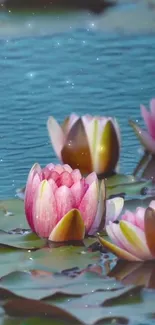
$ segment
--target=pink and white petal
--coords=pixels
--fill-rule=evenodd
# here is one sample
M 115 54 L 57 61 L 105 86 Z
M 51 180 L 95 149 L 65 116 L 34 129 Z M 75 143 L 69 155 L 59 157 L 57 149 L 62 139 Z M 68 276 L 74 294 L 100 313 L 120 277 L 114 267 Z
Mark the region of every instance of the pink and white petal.
M 155 98 L 153 98 L 152 100 L 151 98 L 150 105 L 151 112 L 154 118 L 155 118 Z
M 99 200 L 98 205 L 96 216 L 94 221 L 89 231 L 89 235 L 93 235 L 97 232 L 102 230 L 104 228 L 105 224 L 106 205 L 106 195 L 105 184 L 104 180 L 102 180 L 100 186 Z
M 116 240 L 121 243 L 121 247 L 122 247 L 130 253 L 140 259 L 144 260 L 144 254 L 141 253 L 141 251 L 136 245 L 131 243 L 126 237 L 122 231 L 122 229 L 120 227 L 121 223 L 125 223 L 131 226 L 132 227 L 136 227 L 138 230 L 138 227 L 134 226 L 130 223 L 125 221 L 120 221 L 120 223 L 118 225 L 114 223 L 111 224 L 112 229 L 114 234 L 115 234 Z M 143 232 L 144 238 L 145 236 Z
M 71 175 L 72 174 L 66 171 L 62 172 L 57 181 L 57 183 L 56 181 L 58 187 L 65 185 L 65 187 L 66 185 L 69 189 L 74 183 Z
M 80 181 L 78 181 L 72 185 L 70 189 L 71 190 L 75 200 L 75 207 L 78 208 L 84 195 L 86 191 L 86 187 L 84 186 L 84 182 Z
M 124 199 L 120 197 L 115 197 L 117 198 L 110 199 L 106 201 L 106 226 L 109 222 L 110 221 L 114 222 L 119 216 L 123 208 L 124 204 Z
M 50 171 L 54 169 L 55 165 L 52 163 L 47 164 L 46 166 Z
M 120 217 L 122 218 L 120 219 L 125 220 L 132 223 L 132 224 L 136 224 L 136 218 L 135 213 L 131 212 L 133 211 L 125 210 L 124 214 Z
M 125 247 L 121 241 L 119 237 L 120 229 L 120 228 L 119 224 L 115 224 L 111 222 L 109 222 L 109 223 L 106 227 L 106 231 L 109 237 L 112 241 L 114 244 L 123 249 L 125 249 Z
M 83 115 L 82 119 L 87 137 L 88 142 L 91 155 L 93 164 L 93 168 L 96 172 L 96 167 L 95 169 L 97 158 L 97 154 L 98 150 L 97 149 L 97 145 L 100 141 L 100 133 L 99 122 L 97 118 L 94 118 L 90 121 L 88 121 Z
M 51 172 L 50 169 L 48 169 L 47 165 L 46 167 L 42 169 L 42 171 L 43 179 L 44 179 L 48 180 L 50 177 Z
M 63 131 L 61 127 L 53 117 L 49 117 L 47 124 L 48 131 L 53 148 L 54 149 L 56 153 L 59 158 L 60 160 L 61 158 L 61 152 L 63 147 L 65 143 L 65 136 Z
M 53 193 L 55 193 L 55 192 L 58 188 L 58 187 L 55 181 L 51 178 L 51 179 L 48 180 L 48 182 L 50 185 L 52 189 Z
M 84 196 L 79 206 L 79 211 L 81 212 L 85 225 L 86 229 L 86 233 L 89 233 L 89 229 L 90 230 L 96 216 L 98 206 L 99 192 L 98 188 L 98 184 L 97 182 L 93 182 L 89 187 Z
M 75 200 L 71 190 L 67 187 L 65 185 L 58 188 L 55 193 L 56 202 L 57 206 L 58 220 L 60 220 L 68 211 L 72 210 L 75 206 Z
M 152 200 L 149 205 L 149 207 L 153 209 L 154 211 L 155 209 L 155 200 Z
M 35 164 L 31 169 L 29 173 L 25 190 L 25 195 L 24 204 L 26 217 L 29 225 L 34 232 L 34 227 L 32 211 L 33 207 L 33 199 L 35 192 L 39 185 L 42 179 L 42 173 L 41 168 L 39 164 Z
M 89 174 L 85 179 L 86 184 L 90 185 L 93 183 L 91 182 L 97 181 L 98 181 L 98 180 L 97 176 L 95 172 L 93 172 Z
M 72 127 L 77 121 L 80 117 L 76 114 L 74 113 L 72 113 L 69 118 L 68 127 L 67 134 L 69 132 Z
M 59 175 L 64 172 L 64 166 L 63 168 L 64 165 L 57 164 L 57 166 L 56 164 L 53 170 L 54 171 L 58 173 Z
M 134 220 L 136 220 L 136 224 L 134 224 L 144 231 L 144 221 L 145 211 L 146 209 L 142 207 L 138 207 L 136 210 L 135 215 L 136 219 Z
M 43 237 L 48 238 L 51 232 L 54 228 L 56 225 L 58 221 L 57 210 L 56 203 L 53 191 L 51 186 L 46 179 L 40 183 L 40 184 L 35 194 L 33 205 L 33 219 L 35 231 L 40 237 Z
M 99 240 L 101 244 L 111 252 L 117 256 L 118 257 L 122 259 L 124 259 L 130 261 L 141 261 L 140 259 L 130 253 L 107 241 L 103 238 L 102 237 L 98 237 Z
M 145 233 L 138 227 L 126 221 L 120 221 L 120 228 L 123 235 L 126 239 L 128 243 L 132 249 L 136 250 L 135 253 L 136 256 L 143 260 L 153 259 L 149 249 L 147 245 Z
M 81 180 L 82 178 L 82 176 L 79 169 L 74 169 L 71 173 L 72 178 L 74 182 L 75 183 Z
M 71 165 L 65 164 L 63 166 L 64 170 L 70 173 L 73 171 L 71 167 L 69 166 Z
M 138 125 L 132 121 L 130 121 L 130 124 L 138 137 L 141 143 L 147 151 L 153 154 L 155 154 L 155 140 L 145 131 L 138 127 Z
M 146 106 L 141 105 L 141 114 L 144 120 L 150 135 L 155 139 L 155 118 L 150 114 L 152 113 L 148 112 L 146 108 L 144 107 Z

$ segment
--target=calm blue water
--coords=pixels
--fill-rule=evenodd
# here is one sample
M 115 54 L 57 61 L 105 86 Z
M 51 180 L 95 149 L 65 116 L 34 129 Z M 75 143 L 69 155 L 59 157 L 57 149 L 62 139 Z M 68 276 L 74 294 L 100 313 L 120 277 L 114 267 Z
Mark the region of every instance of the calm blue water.
M 149 99 L 155 95 L 154 67 L 155 53 L 155 40 L 154 35 L 121 35 L 107 34 L 102 31 L 94 31 L 87 29 L 81 29 L 57 35 L 11 39 L 5 38 L 0 40 L 0 119 L 1 123 L 0 136 L 0 198 L 14 197 L 16 188 L 24 185 L 30 167 L 36 161 L 44 165 L 51 161 L 56 162 L 57 160 L 50 145 L 46 128 L 46 121 L 49 115 L 53 115 L 60 121 L 73 111 L 81 114 L 90 113 L 116 116 L 119 120 L 122 133 L 121 171 L 131 173 L 141 154 L 138 141 L 128 125 L 128 119 L 131 118 L 135 120 L 140 118 L 139 103 L 148 104 Z

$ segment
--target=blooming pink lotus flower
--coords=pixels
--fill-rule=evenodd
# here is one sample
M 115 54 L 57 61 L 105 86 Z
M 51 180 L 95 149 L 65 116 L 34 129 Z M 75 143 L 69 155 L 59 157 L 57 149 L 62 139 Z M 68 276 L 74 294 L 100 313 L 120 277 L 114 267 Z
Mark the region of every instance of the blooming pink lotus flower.
M 145 150 L 152 154 L 155 154 L 155 99 L 152 99 L 150 102 L 150 112 L 148 111 L 147 110 L 144 105 L 142 105 L 140 106 L 141 110 L 141 114 L 145 122 L 147 129 L 147 131 L 142 130 L 135 122 L 131 121 L 130 120 L 130 124 L 138 137 L 142 145 L 144 146 Z
M 86 174 L 90 173 L 94 171 L 98 174 L 111 174 L 116 168 L 119 159 L 120 145 L 120 134 L 119 127 L 116 120 L 109 117 L 99 117 L 87 115 L 80 117 L 75 114 L 71 114 L 64 122 L 62 126 L 52 117 L 49 118 L 47 124 L 49 135 L 54 149 L 57 155 L 62 162 L 70 165 L 73 169 L 78 168 L 82 174 Z
M 98 237 L 103 246 L 107 247 L 108 249 L 119 257 L 131 261 L 139 261 L 146 260 L 155 259 L 155 201 L 152 201 L 147 209 L 141 207 L 137 208 L 135 212 L 126 211 L 124 215 L 122 216 L 121 221 L 117 224 L 111 222 L 106 226 L 106 230 L 110 238 L 113 243 L 108 242 L 104 238 Z
M 27 182 L 25 193 L 25 211 L 28 222 L 32 230 L 42 237 L 48 238 L 53 241 L 83 240 L 85 234 L 89 234 L 92 235 L 103 228 L 105 223 L 105 210 L 107 205 L 108 216 L 107 217 L 107 221 L 116 219 L 120 213 L 123 207 L 124 201 L 122 198 L 115 198 L 106 202 L 105 195 L 105 185 L 103 179 L 100 184 L 97 177 L 94 172 L 90 174 L 85 178 L 82 178 L 80 171 L 78 169 L 74 170 L 68 165 L 56 165 L 50 164 L 41 170 L 40 164 L 35 164 L 30 171 Z

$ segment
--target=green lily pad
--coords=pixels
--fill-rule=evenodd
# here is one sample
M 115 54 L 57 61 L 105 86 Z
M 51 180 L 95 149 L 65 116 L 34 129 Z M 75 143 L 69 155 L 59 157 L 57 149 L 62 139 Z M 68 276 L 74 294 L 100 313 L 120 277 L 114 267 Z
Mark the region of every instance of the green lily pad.
M 32 250 L 40 248 L 45 246 L 46 244 L 46 240 L 44 239 L 39 238 L 35 233 L 23 234 L 9 234 L 11 233 L 2 232 L 0 236 L 0 245 L 5 246 L 12 247 L 20 249 Z
M 0 229 L 7 231 L 18 228 L 24 229 L 28 229 L 30 228 L 27 222 L 24 211 L 24 205 L 23 201 L 16 199 L 11 199 L 13 200 L 0 201 Z
M 145 195 L 147 193 L 147 189 L 152 189 L 152 182 L 147 180 L 148 181 L 141 181 L 141 180 L 139 181 L 124 183 L 117 185 L 107 186 L 107 197 L 109 197 L 113 195 L 119 195 L 120 193 L 134 197 L 135 196 Z
M 57 293 L 66 295 L 75 296 L 79 296 L 92 293 L 99 290 L 108 291 L 108 292 L 117 290 L 123 287 L 118 283 L 114 283 L 113 279 L 103 277 L 91 272 L 84 272 L 75 278 L 70 278 L 66 276 L 62 275 L 47 274 L 46 276 L 35 276 L 34 273 L 28 272 L 12 272 L 1 279 L 0 293 L 6 290 L 5 297 L 7 299 L 13 294 L 18 295 L 24 298 L 32 298 L 37 300 L 44 299 L 48 299 Z

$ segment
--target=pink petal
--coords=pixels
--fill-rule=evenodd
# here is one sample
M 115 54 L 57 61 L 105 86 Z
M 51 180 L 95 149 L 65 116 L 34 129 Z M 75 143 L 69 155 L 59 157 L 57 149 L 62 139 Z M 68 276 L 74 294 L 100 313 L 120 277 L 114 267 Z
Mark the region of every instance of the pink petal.
M 53 191 L 52 190 L 52 186 L 48 183 L 49 182 L 45 180 L 40 183 L 40 184 L 35 194 L 33 206 L 33 219 L 35 231 L 40 237 L 44 237 L 47 238 L 56 225 L 58 221 L 57 211 L 56 202 Z
M 85 193 L 87 189 L 87 187 L 83 184 L 85 183 L 81 181 L 77 181 L 79 182 L 74 183 L 70 189 L 74 197 L 75 201 L 75 208 L 78 208 Z
M 68 127 L 68 131 L 67 129 L 68 133 L 72 127 L 80 117 L 76 114 L 74 113 L 72 113 L 69 118 Z
M 120 230 L 122 234 L 125 239 L 123 243 L 129 252 L 134 251 L 134 255 L 139 258 L 143 260 L 150 259 L 152 259 L 152 256 L 147 244 L 145 233 L 138 227 L 126 221 L 121 221 L 119 225 L 120 226 Z
M 128 210 L 126 210 L 124 214 L 125 215 L 122 215 L 121 219 L 124 220 L 125 220 L 132 223 L 132 224 L 136 224 L 136 217 L 134 213 Z
M 63 166 L 64 170 L 70 173 L 73 171 L 71 167 L 67 164 L 64 164 Z
M 64 185 L 58 188 L 55 193 L 56 202 L 57 206 L 58 220 L 60 220 L 68 211 L 72 210 L 75 206 L 75 200 L 73 195 L 70 189 Z
M 87 176 L 85 180 L 86 184 L 90 185 L 91 184 L 93 183 L 91 182 L 97 181 L 98 181 L 98 180 L 97 176 L 95 172 L 93 172 Z
M 43 180 L 44 179 L 48 180 L 49 177 L 50 179 L 51 170 L 50 172 L 50 168 L 49 170 L 47 166 L 46 167 L 42 169 Z
M 35 164 L 31 169 L 28 176 L 25 192 L 25 202 L 24 200 L 25 211 L 26 217 L 30 227 L 34 232 L 34 229 L 33 218 L 32 213 L 33 197 L 37 188 L 40 183 L 42 179 L 42 173 L 41 168 L 39 164 Z
M 151 112 L 154 118 L 155 118 L 155 98 L 153 98 L 150 102 L 150 106 Z
M 55 192 L 58 188 L 58 187 L 54 180 L 52 178 L 48 180 L 48 182 L 50 185 L 52 189 L 52 192 L 55 193 Z
M 140 128 L 139 127 L 137 124 L 132 121 L 130 121 L 130 125 L 134 128 L 133 129 L 138 137 L 141 143 L 147 151 L 153 154 L 155 154 L 155 141 L 151 136 L 150 134 Z
M 75 184 L 75 182 L 77 182 L 82 179 L 81 173 L 80 173 L 79 169 L 74 169 L 71 174 L 72 178 Z
M 79 209 L 81 213 L 85 224 L 87 234 L 88 233 L 93 223 L 96 216 L 98 204 L 99 193 L 98 188 L 98 184 L 97 182 L 93 182 L 89 187 L 84 196 L 80 204 Z
M 50 170 L 54 169 L 55 165 L 52 163 L 50 163 L 45 166 Z
M 99 229 L 102 225 L 104 229 L 105 217 L 105 210 L 106 200 L 105 185 L 103 179 L 100 186 L 100 190 L 98 206 L 96 216 L 92 225 L 89 231 L 89 235 L 93 235 L 98 231 L 102 230 L 103 229 Z
M 50 175 L 50 179 L 51 178 L 56 182 L 59 178 L 60 174 L 59 176 L 58 172 L 54 171 L 52 171 Z
M 135 213 L 136 221 L 135 225 L 137 226 L 144 231 L 144 221 L 145 209 L 141 207 L 139 207 L 135 210 L 137 211 Z
M 72 178 L 71 173 L 70 173 L 66 171 L 64 171 L 61 175 L 60 174 L 58 179 L 57 182 L 56 181 L 58 187 L 65 185 L 65 187 L 66 185 L 69 189 L 73 184 L 74 183 Z
M 106 230 L 108 235 L 114 244 L 118 246 L 122 249 L 126 249 L 125 248 L 123 244 L 119 238 L 119 236 L 115 235 L 118 233 L 119 229 L 119 224 L 115 224 L 111 222 L 106 226 Z
M 151 113 L 146 110 L 145 106 L 141 105 L 141 113 L 147 127 L 149 132 L 153 139 L 154 138 L 155 140 L 155 119 L 151 114 Z
M 63 147 L 65 143 L 65 136 L 63 131 L 61 127 L 53 117 L 49 117 L 47 124 L 47 126 L 48 130 L 52 145 L 53 145 L 53 149 L 54 149 L 58 157 L 61 159 L 61 152 Z
M 59 175 L 64 172 L 64 170 L 63 165 L 58 164 L 56 165 L 55 166 L 53 170 L 54 171 L 56 171 Z

